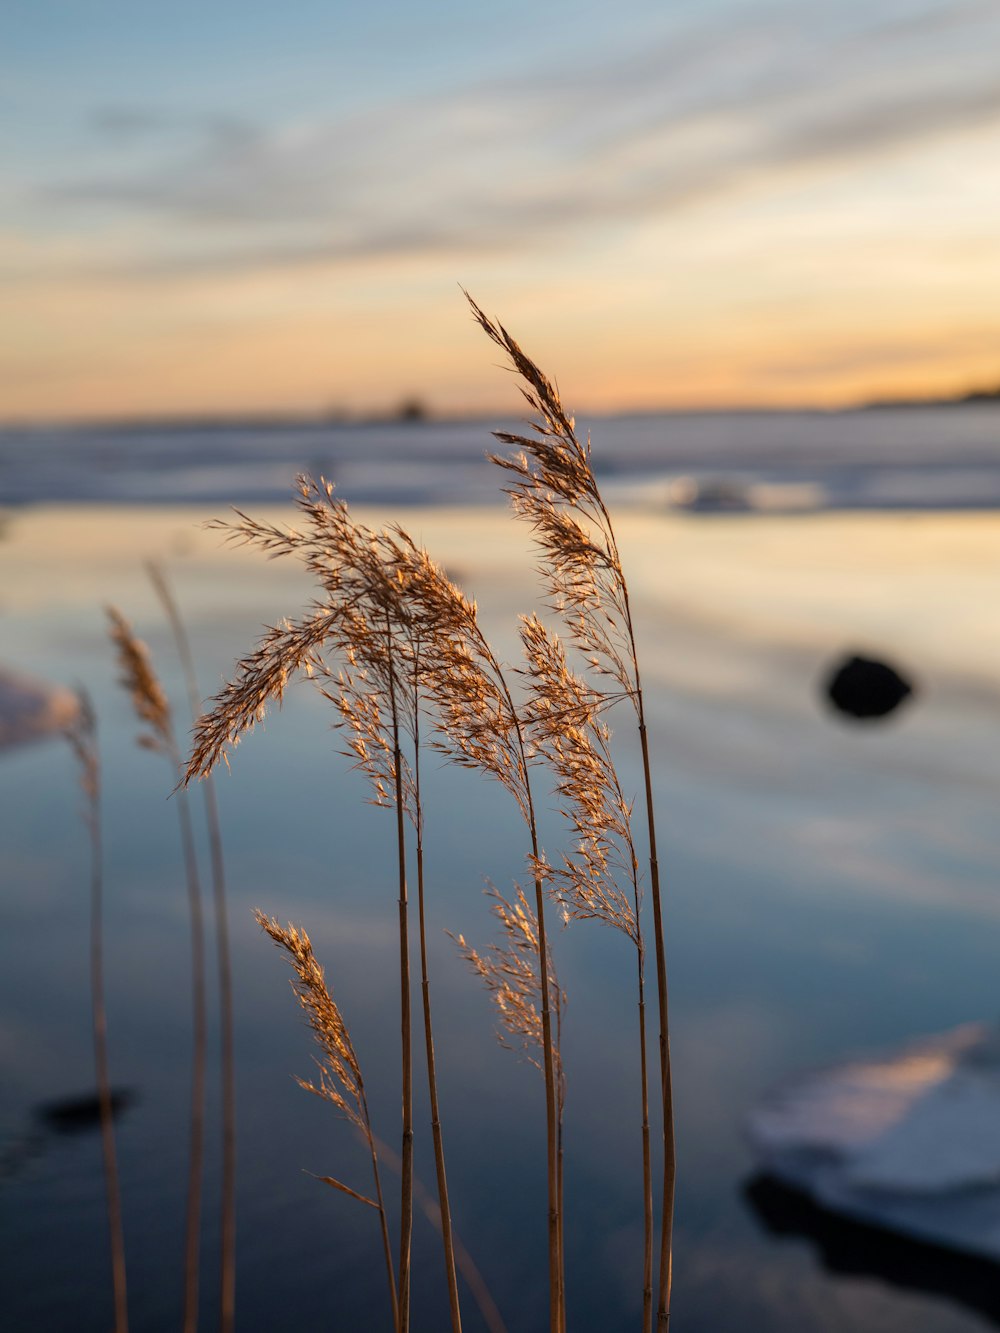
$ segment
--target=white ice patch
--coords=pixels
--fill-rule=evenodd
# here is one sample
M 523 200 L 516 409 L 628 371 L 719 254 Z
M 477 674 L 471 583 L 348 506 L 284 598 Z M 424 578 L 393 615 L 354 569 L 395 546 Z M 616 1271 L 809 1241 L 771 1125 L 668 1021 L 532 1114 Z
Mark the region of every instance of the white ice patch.
M 836 1211 L 946 1245 L 1000 1259 L 1000 1032 L 985 1025 L 967 1025 L 944 1035 L 922 1040 L 884 1058 L 846 1064 L 807 1076 L 771 1096 L 750 1117 L 749 1134 L 766 1170 Z
M 78 702 L 75 694 L 68 689 L 18 675 L 0 668 L 0 750 L 25 743 L 65 729 L 72 723 L 78 713 Z

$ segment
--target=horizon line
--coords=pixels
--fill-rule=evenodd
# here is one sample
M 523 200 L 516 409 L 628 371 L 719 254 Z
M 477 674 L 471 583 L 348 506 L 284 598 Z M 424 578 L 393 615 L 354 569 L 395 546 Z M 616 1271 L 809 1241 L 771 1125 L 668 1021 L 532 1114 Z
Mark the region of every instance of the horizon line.
M 395 410 L 352 411 L 332 409 L 278 409 L 132 413 L 0 418 L 0 431 L 62 429 L 77 430 L 182 429 L 232 429 L 271 426 L 412 426 L 482 424 L 494 419 L 510 420 L 512 412 L 499 409 L 463 409 L 437 411 L 417 398 L 408 398 Z M 801 413 L 826 415 L 891 408 L 910 408 L 1000 403 L 1000 386 L 940 394 L 873 397 L 833 405 L 813 402 L 699 405 L 580 410 L 573 414 L 576 419 L 612 420 L 618 418 L 708 415 L 787 414 Z

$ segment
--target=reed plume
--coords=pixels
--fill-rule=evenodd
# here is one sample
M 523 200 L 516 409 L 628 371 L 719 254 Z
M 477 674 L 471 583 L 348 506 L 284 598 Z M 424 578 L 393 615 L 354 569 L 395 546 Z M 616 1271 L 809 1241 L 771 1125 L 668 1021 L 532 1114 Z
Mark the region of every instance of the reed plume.
M 471 969 L 482 981 L 493 1000 L 498 1014 L 497 1040 L 503 1046 L 518 1053 L 537 1069 L 542 1070 L 541 990 L 538 976 L 539 936 L 537 919 L 521 886 L 515 884 L 515 899 L 511 903 L 492 885 L 485 891 L 493 901 L 492 911 L 500 924 L 502 943 L 493 942 L 481 953 L 469 944 L 463 935 L 448 932 Z M 554 1040 L 560 1119 L 564 1110 L 565 1087 L 560 1054 L 561 1018 L 566 996 L 560 988 L 550 953 L 548 959 L 548 984 L 556 1019 Z
M 189 1166 L 185 1230 L 184 1292 L 183 1333 L 193 1333 L 197 1329 L 201 1200 L 204 1163 L 205 1082 L 207 1033 L 204 929 L 201 890 L 189 804 L 183 787 L 177 791 L 177 808 L 187 884 L 190 928 L 193 1039 Z M 179 784 L 183 771 L 169 701 L 155 673 L 146 645 L 136 637 L 128 621 L 117 609 L 109 607 L 110 635 L 118 656 L 121 684 L 128 694 L 141 726 L 137 743 L 166 757 Z
M 606 705 L 628 698 L 635 712 L 642 757 L 656 961 L 664 1166 L 656 1324 L 661 1333 L 669 1327 L 672 1274 L 672 1235 L 676 1170 L 666 967 L 650 758 L 642 686 L 628 589 L 611 520 L 591 466 L 589 440 L 585 446 L 577 437 L 573 418 L 566 413 L 554 385 L 501 325 L 491 320 L 466 292 L 474 318 L 493 343 L 501 349 L 521 381 L 520 388 L 532 414 L 532 436 L 498 431 L 494 437 L 517 452 L 491 458 L 508 476 L 507 488 L 515 514 L 529 523 L 541 556 L 541 569 L 551 603 L 566 625 L 569 638 L 593 674 Z
M 236 510 L 236 521 L 214 520 L 207 528 L 223 532 L 230 544 L 255 546 L 272 557 L 292 555 L 300 559 L 321 585 L 322 594 L 299 619 L 267 628 L 256 650 L 238 662 L 231 682 L 211 700 L 211 709 L 199 718 L 184 782 L 208 775 L 265 716 L 269 706 L 281 702 L 288 684 L 300 674 L 308 679 L 325 670 L 326 656 L 336 654 L 352 669 L 359 663 L 377 685 L 387 691 L 388 667 L 384 648 L 377 643 L 388 613 L 391 626 L 400 612 L 400 598 L 381 562 L 374 533 L 352 519 L 330 483 L 299 477 L 295 503 L 307 521 L 305 532 L 263 524 Z
M 543 953 L 537 917 L 520 885 L 515 885 L 515 902 L 509 901 L 492 885 L 486 891 L 494 900 L 492 911 L 500 924 L 502 943 L 493 942 L 482 954 L 469 945 L 463 935 L 450 935 L 474 973 L 480 977 L 493 999 L 498 1013 L 497 1039 L 502 1046 L 520 1053 L 529 1063 L 545 1073 L 545 1033 L 540 1010 L 543 992 L 539 982 L 538 959 L 544 956 L 546 964 L 546 986 L 555 1020 L 551 1043 L 554 1068 L 556 1112 L 556 1193 L 559 1204 L 559 1226 L 556 1237 L 558 1263 L 561 1272 L 565 1266 L 562 1215 L 564 1165 L 563 1132 L 565 1081 L 561 1056 L 562 1015 L 566 998 L 559 985 L 549 949 Z M 565 1300 L 558 1318 L 565 1321 Z
M 76 718 L 65 734 L 79 765 L 79 781 L 84 800 L 84 819 L 89 835 L 91 852 L 90 899 L 90 980 L 93 1042 L 102 1140 L 102 1151 L 107 1203 L 115 1318 L 115 1333 L 128 1333 L 127 1287 L 121 1200 L 113 1117 L 113 1103 L 109 1070 L 103 960 L 103 857 L 101 813 L 101 772 L 97 745 L 96 718 L 89 695 L 80 689 Z
M 201 785 L 204 801 L 209 840 L 219 997 L 222 1142 L 222 1194 L 220 1264 L 220 1333 L 232 1333 L 235 1323 L 235 1260 L 236 1238 L 235 1196 L 236 1184 L 236 1108 L 232 976 L 224 858 L 217 798 L 213 779 L 210 775 Z M 190 642 L 174 596 L 163 570 L 151 561 L 147 566 L 151 581 L 170 624 L 185 678 L 192 723 L 201 715 L 201 699 Z
M 352 1198 L 376 1209 L 379 1217 L 394 1330 L 400 1330 L 400 1313 L 391 1247 L 379 1171 L 377 1144 L 372 1129 L 361 1069 L 346 1023 L 326 984 L 323 969 L 315 957 L 308 935 L 290 924 L 284 928 L 258 909 L 253 912 L 258 924 L 285 953 L 295 975 L 290 984 L 323 1058 L 315 1059 L 319 1077 L 315 1082 L 296 1077 L 299 1086 L 331 1103 L 360 1133 L 369 1149 L 375 1196 L 374 1201 L 333 1177 L 323 1176 L 320 1180 Z

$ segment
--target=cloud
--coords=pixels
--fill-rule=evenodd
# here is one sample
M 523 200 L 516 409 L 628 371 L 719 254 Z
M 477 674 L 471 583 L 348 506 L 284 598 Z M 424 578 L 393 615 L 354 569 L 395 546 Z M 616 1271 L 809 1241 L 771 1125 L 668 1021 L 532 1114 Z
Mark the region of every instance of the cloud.
M 254 133 L 254 127 L 246 118 L 226 115 L 191 115 L 147 106 L 123 104 L 111 104 L 94 109 L 89 118 L 89 127 L 96 135 L 114 140 L 131 140 L 166 134 L 180 134 L 222 144 L 240 142 Z
M 1000 81 L 986 80 L 935 88 L 904 88 L 873 96 L 865 104 L 820 108 L 816 113 L 807 112 L 799 122 L 774 130 L 769 155 L 771 162 L 806 164 L 839 158 L 869 156 L 994 121 L 1000 116 Z
M 43 190 L 43 203 L 138 214 L 154 227 L 154 237 L 126 265 L 129 271 L 155 275 L 464 251 L 482 253 L 560 242 L 581 230 L 670 213 L 801 172 L 845 167 L 1000 121 L 1000 92 L 994 61 L 1000 16 L 994 3 L 904 8 L 888 21 L 863 26 L 794 6 L 697 25 L 653 48 L 582 70 L 545 71 L 395 102 L 318 122 L 256 127 L 236 119 L 203 122 L 195 144 L 174 145 L 144 169 L 85 175 L 52 183 Z M 135 135 L 155 128 L 155 114 L 113 107 L 101 113 L 106 131 Z
M 758 374 L 784 382 L 798 378 L 810 380 L 854 375 L 877 368 L 881 372 L 893 369 L 934 367 L 940 359 L 940 331 L 927 331 L 922 339 L 911 337 L 910 341 L 892 341 L 878 340 L 857 342 L 828 349 L 811 346 L 801 349 L 796 358 L 767 361 L 756 367 Z M 953 348 L 957 342 L 967 344 L 968 353 L 972 354 L 983 339 L 990 336 L 990 331 L 977 328 L 972 336 L 961 338 L 952 333 L 948 341 Z
M 91 114 L 89 121 L 90 127 L 97 135 L 113 139 L 129 139 L 145 137 L 162 129 L 164 125 L 164 118 L 161 113 L 147 107 L 114 105 L 99 108 Z

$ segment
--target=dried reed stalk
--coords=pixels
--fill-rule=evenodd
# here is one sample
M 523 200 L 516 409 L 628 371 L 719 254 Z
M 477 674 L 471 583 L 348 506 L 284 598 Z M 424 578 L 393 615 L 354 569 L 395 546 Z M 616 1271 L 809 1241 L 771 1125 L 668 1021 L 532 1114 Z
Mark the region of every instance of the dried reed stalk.
M 453 1233 L 454 1258 L 458 1270 L 461 1274 L 479 1310 L 488 1333 L 508 1333 L 499 1310 L 472 1256 L 462 1243 L 457 1234 Z M 415 1171 L 413 1181 L 414 1199 L 432 1226 L 441 1233 L 442 1229 L 442 1210 Z M 401 1160 L 388 1145 L 377 1138 L 375 1140 L 381 1163 L 397 1174 L 401 1172 Z
M 438 1093 L 426 940 L 423 816 L 420 767 L 421 659 L 419 637 L 414 644 L 412 677 L 410 682 L 414 728 L 413 739 L 414 816 L 416 844 L 419 942 L 426 1065 L 439 1204 L 439 1213 L 449 1299 L 449 1309 L 453 1333 L 461 1333 L 461 1316 L 456 1269 L 457 1255 L 452 1225 Z M 477 1298 L 483 1306 L 480 1292 Z
M 268 704 L 281 698 L 291 676 L 299 671 L 312 678 L 327 698 L 333 702 L 350 737 L 348 752 L 373 785 L 375 804 L 395 808 L 398 857 L 403 1130 L 401 1160 L 402 1215 L 400 1241 L 399 1298 L 400 1329 L 409 1329 L 413 1179 L 412 1072 L 408 908 L 404 819 L 409 818 L 417 833 L 418 897 L 426 1053 L 452 1332 L 461 1330 L 454 1249 L 438 1103 L 425 944 L 422 815 L 418 783 L 403 755 L 402 735 L 409 734 L 418 767 L 421 664 L 418 645 L 426 631 L 391 560 L 392 550 L 384 537 L 353 521 L 329 484 L 300 478 L 297 504 L 306 521 L 305 532 L 281 530 L 238 513 L 235 525 L 218 524 L 234 541 L 256 545 L 272 555 L 296 554 L 320 583 L 324 595 L 301 620 L 270 629 L 256 652 L 239 663 L 234 681 L 215 698 L 213 711 L 199 721 L 187 779 L 206 772 L 263 716 Z M 327 665 L 327 653 L 342 664 L 336 673 Z
M 397 816 L 397 843 L 404 847 L 401 823 L 404 811 L 415 832 L 418 903 L 418 920 L 425 1055 L 442 1240 L 452 1333 L 461 1333 L 461 1317 L 457 1278 L 457 1261 L 451 1214 L 437 1082 L 426 941 L 423 811 L 420 775 L 422 689 L 421 626 L 402 595 L 403 585 L 390 573 L 390 584 L 395 602 L 392 615 L 387 614 L 385 632 L 388 699 L 392 725 L 392 764 L 386 768 L 388 740 L 379 722 L 378 696 L 360 687 L 370 679 L 370 671 L 355 675 L 341 671 L 331 686 L 321 686 L 321 691 L 339 710 L 342 725 L 352 734 L 348 754 L 367 772 L 375 790 L 375 803 L 383 804 L 391 784 Z M 371 647 L 360 653 L 357 642 L 351 642 L 348 657 L 353 666 L 362 658 L 372 665 Z M 403 1156 L 400 1174 L 410 1195 L 415 1185 L 411 1164 Z M 408 732 L 413 764 L 405 763 L 400 745 L 400 730 Z M 318 677 L 333 678 L 324 665 L 315 669 Z M 401 654 L 403 661 L 398 672 L 393 663 Z
M 530 774 L 528 741 L 505 676 L 479 624 L 476 607 L 407 534 L 397 527 L 384 539 L 389 561 L 413 615 L 426 627 L 426 648 L 422 675 L 425 697 L 432 706 L 441 735 L 435 746 L 462 766 L 478 769 L 497 780 L 513 797 L 527 825 L 530 837 L 538 936 L 538 959 L 546 1117 L 550 1333 L 564 1333 L 565 1302 L 556 1063 L 553 1042 L 550 988 L 545 960 L 549 957 L 544 906 L 544 878 Z
M 202 785 L 209 841 L 220 1011 L 220 1067 L 222 1098 L 222 1199 L 220 1265 L 220 1333 L 232 1333 L 235 1322 L 235 1261 L 236 1239 L 235 1195 L 236 1185 L 236 1109 L 232 977 L 224 859 L 217 799 L 213 778 L 209 776 Z M 190 642 L 170 586 L 161 567 L 151 561 L 147 566 L 151 581 L 170 624 L 184 674 L 193 724 L 201 714 L 201 699 Z
M 109 1070 L 103 960 L 103 854 L 101 824 L 101 776 L 96 733 L 96 718 L 89 695 L 79 690 L 77 717 L 65 734 L 80 766 L 80 784 L 85 803 L 83 814 L 90 840 L 91 856 L 90 896 L 90 980 L 93 1040 L 101 1129 L 115 1313 L 115 1333 L 128 1333 L 126 1269 L 120 1189 L 114 1129 L 114 1113 Z
M 534 616 L 522 618 L 521 635 L 527 664 L 524 671 L 528 686 L 527 718 L 534 745 L 556 774 L 556 790 L 572 832 L 574 851 L 563 856 L 561 867 L 545 867 L 551 894 L 561 906 L 565 920 L 599 920 L 624 934 L 636 949 L 644 1225 L 642 1313 L 643 1333 L 652 1327 L 652 1296 L 653 1211 L 646 1055 L 645 1006 L 645 945 L 641 922 L 641 885 L 631 823 L 632 810 L 622 791 L 611 751 L 611 733 L 599 718 L 602 699 L 570 668 L 563 645 Z M 621 879 L 629 884 L 630 898 L 618 887 Z
M 388 605 L 385 614 L 389 701 L 392 731 L 394 791 L 398 856 L 401 1023 L 402 1065 L 402 1145 L 399 1309 L 401 1333 L 408 1333 L 410 1322 L 412 1225 L 413 1221 L 413 1139 L 411 1006 L 406 852 L 404 827 L 403 762 L 400 741 L 400 724 L 392 625 Z
M 185 1239 L 183 1333 L 195 1333 L 198 1321 L 200 1224 L 204 1161 L 205 1084 L 207 1038 L 205 956 L 202 898 L 190 809 L 183 786 L 177 791 L 177 808 L 187 884 L 190 928 L 193 1035 L 189 1168 L 185 1230 Z M 116 608 L 109 608 L 110 634 L 118 656 L 121 684 L 129 695 L 142 729 L 138 737 L 139 746 L 164 755 L 171 765 L 176 782 L 180 782 L 183 772 L 169 702 L 155 673 L 145 644 L 136 637 L 127 620 Z
M 565 412 L 555 387 L 500 324 L 490 320 L 469 296 L 473 316 L 485 333 L 503 352 L 522 381 L 521 391 L 534 417 L 531 436 L 495 431 L 496 439 L 519 452 L 492 460 L 507 472 L 514 512 L 530 524 L 542 557 L 542 570 L 553 606 L 563 618 L 571 641 L 600 685 L 605 704 L 628 698 L 635 711 L 642 756 L 656 960 L 664 1167 L 657 1302 L 657 1326 L 661 1333 L 669 1327 L 672 1274 L 672 1238 L 676 1166 L 670 1057 L 666 966 L 650 760 L 642 687 L 628 592 L 613 527 L 590 464 L 590 447 L 577 439 L 573 419 Z
M 290 924 L 285 929 L 258 909 L 254 914 L 258 924 L 286 954 L 295 974 L 291 985 L 323 1057 L 315 1061 L 319 1072 L 319 1083 L 296 1078 L 302 1088 L 330 1102 L 361 1134 L 369 1149 L 375 1194 L 374 1201 L 332 1177 L 319 1177 L 322 1181 L 350 1197 L 375 1208 L 378 1212 L 394 1328 L 399 1333 L 401 1320 L 391 1246 L 380 1178 L 377 1145 L 372 1129 L 361 1070 L 345 1021 L 326 984 L 323 969 L 316 959 L 308 935 Z

